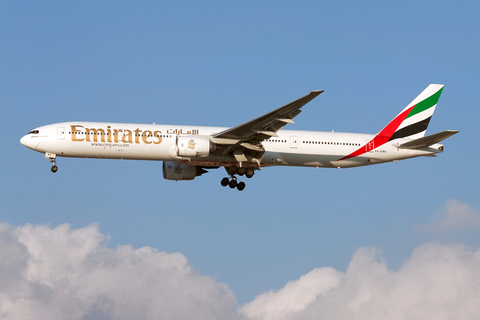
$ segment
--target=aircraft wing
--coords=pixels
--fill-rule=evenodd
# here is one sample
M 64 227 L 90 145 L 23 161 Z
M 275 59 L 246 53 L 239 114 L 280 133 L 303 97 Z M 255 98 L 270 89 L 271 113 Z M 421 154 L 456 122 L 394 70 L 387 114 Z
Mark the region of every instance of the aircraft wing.
M 279 108 L 269 112 L 261 116 L 219 133 L 213 135 L 214 138 L 227 139 L 248 140 L 261 141 L 269 138 L 273 136 L 277 136 L 276 133 L 288 123 L 294 123 L 292 119 L 301 112 L 301 107 L 302 107 L 323 92 L 325 90 L 320 90 L 316 91 L 313 91 L 307 95 Z

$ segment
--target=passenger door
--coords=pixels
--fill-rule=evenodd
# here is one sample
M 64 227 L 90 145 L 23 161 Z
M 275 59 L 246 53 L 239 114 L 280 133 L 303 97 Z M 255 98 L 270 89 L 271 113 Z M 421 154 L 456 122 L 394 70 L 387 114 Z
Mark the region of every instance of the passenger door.
M 373 152 L 374 148 L 374 141 L 372 140 L 367 140 L 366 143 L 366 152 Z
M 290 136 L 290 148 L 298 148 L 298 137 L 294 136 Z
M 65 139 L 65 128 L 63 127 L 58 127 L 57 130 L 57 138 L 60 139 Z

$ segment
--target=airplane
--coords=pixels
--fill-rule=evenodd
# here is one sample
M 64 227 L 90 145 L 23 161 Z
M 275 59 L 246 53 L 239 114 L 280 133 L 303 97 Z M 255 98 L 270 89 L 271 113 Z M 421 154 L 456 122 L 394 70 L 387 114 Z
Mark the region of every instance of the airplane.
M 301 113 L 301 108 L 325 90 L 312 91 L 305 96 L 274 110 L 234 127 L 220 127 L 94 122 L 77 121 L 57 123 L 39 127 L 31 131 L 20 139 L 21 144 L 35 151 L 43 153 L 52 164 L 51 170 L 54 174 L 58 169 L 56 162 L 57 157 L 147 160 L 163 161 L 163 177 L 168 180 L 192 180 L 212 169 L 224 167 L 228 176 L 221 180 L 221 185 L 242 191 L 245 187 L 245 183 L 239 180 L 241 176 L 251 177 L 264 167 L 287 166 L 329 168 L 347 168 L 371 165 L 423 156 L 434 157 L 439 153 L 443 152 L 444 148 L 439 142 L 459 132 L 455 130 L 449 130 L 426 136 L 426 130 L 443 89 L 443 85 L 431 84 L 377 134 L 282 130 L 288 124 L 294 124 L 293 119 Z

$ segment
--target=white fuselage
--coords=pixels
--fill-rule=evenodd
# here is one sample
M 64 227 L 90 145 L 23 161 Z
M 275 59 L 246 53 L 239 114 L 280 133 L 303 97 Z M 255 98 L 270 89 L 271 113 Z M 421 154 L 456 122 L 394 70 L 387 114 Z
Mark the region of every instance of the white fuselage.
M 229 128 L 217 127 L 170 125 L 85 122 L 77 122 L 60 123 L 39 127 L 23 137 L 21 143 L 31 149 L 43 153 L 50 153 L 61 157 L 148 160 L 169 161 L 206 167 L 229 166 L 237 163 L 234 157 L 220 154 L 213 154 L 203 157 L 178 157 L 175 149 L 177 136 L 199 136 L 208 137 Z M 281 130 L 276 134 L 278 135 L 262 142 L 266 152 L 261 160 L 261 166 L 299 166 L 341 168 L 362 166 L 416 157 L 433 155 L 442 151 L 439 144 L 421 150 L 400 149 L 393 146 L 411 140 L 399 139 L 386 143 L 378 147 L 368 144 L 375 136 L 371 134 Z M 340 161 L 340 159 L 362 148 L 366 149 L 361 154 Z

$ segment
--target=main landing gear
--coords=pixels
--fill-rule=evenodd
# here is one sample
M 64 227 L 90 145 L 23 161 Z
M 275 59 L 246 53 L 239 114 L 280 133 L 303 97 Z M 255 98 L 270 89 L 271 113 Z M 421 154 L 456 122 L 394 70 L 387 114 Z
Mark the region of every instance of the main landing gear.
M 244 182 L 238 182 L 236 177 L 231 177 L 231 179 L 227 177 L 226 177 L 221 180 L 221 185 L 225 187 L 228 185 L 229 187 L 233 189 L 236 188 L 240 191 L 242 191 L 245 187 L 246 186 Z
M 231 189 L 237 188 L 240 191 L 244 190 L 244 189 L 246 185 L 243 181 L 238 182 L 237 179 L 236 175 L 242 176 L 244 175 L 248 178 L 249 178 L 253 177 L 254 173 L 255 173 L 253 168 L 248 168 L 242 167 L 233 166 L 229 167 L 225 167 L 226 170 L 230 177 L 226 177 L 221 180 L 221 185 L 225 187 L 228 185 Z

